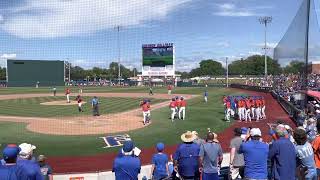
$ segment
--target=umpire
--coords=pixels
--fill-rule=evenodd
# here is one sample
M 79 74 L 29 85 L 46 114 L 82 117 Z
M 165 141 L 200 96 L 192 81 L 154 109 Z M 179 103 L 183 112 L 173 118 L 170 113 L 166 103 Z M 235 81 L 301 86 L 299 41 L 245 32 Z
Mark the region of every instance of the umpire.
M 95 96 L 94 96 L 91 102 L 92 106 L 93 114 L 93 116 L 100 116 L 99 111 L 99 101 L 97 97 Z

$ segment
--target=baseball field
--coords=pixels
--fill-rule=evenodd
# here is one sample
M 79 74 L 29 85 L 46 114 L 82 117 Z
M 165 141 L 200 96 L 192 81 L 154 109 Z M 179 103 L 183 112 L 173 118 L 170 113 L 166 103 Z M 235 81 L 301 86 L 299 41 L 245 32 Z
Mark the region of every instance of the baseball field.
M 202 95 L 206 88 L 175 88 L 172 95 L 167 95 L 167 88 L 155 88 L 153 97 L 148 95 L 148 88 L 121 88 L 99 87 L 89 87 L 83 89 L 83 95 L 85 103 L 83 113 L 79 113 L 75 103 L 65 104 L 64 87 L 57 87 L 57 96 L 53 97 L 53 93 L 49 87 L 42 88 L 8 88 L 0 89 L 0 136 L 2 144 L 28 142 L 37 145 L 37 152 L 51 156 L 69 156 L 92 155 L 100 153 L 113 152 L 118 151 L 117 147 L 105 148 L 106 144 L 101 137 L 105 137 L 109 135 L 120 135 L 127 134 L 135 141 L 137 146 L 141 148 L 150 147 L 160 141 L 164 142 L 169 145 L 180 143 L 180 135 L 187 130 L 195 130 L 203 134 L 209 126 L 213 131 L 220 132 L 230 125 L 230 124 L 223 121 L 223 106 L 221 102 L 222 95 L 227 94 L 236 93 L 223 88 L 207 88 L 209 95 L 209 103 L 204 103 Z M 170 99 L 176 95 L 183 96 L 187 98 L 188 105 L 186 113 L 186 121 L 178 120 L 173 123 L 168 118 L 170 112 L 168 106 Z M 152 124 L 143 127 L 141 111 L 139 107 L 139 102 L 144 98 L 148 98 L 151 100 L 152 114 Z M 91 112 L 90 101 L 93 96 L 97 96 L 101 102 L 100 109 L 101 116 L 97 117 L 92 117 Z M 72 88 L 71 100 L 73 100 L 78 93 L 78 88 Z
M 268 123 L 274 123 L 276 119 L 283 119 L 294 128 L 294 125 L 286 113 L 270 94 L 229 88 L 197 87 L 175 88 L 170 96 L 165 88 L 153 88 L 154 95 L 149 95 L 149 88 L 145 87 L 116 88 L 106 87 L 87 87 L 83 89 L 83 95 L 84 102 L 83 106 L 84 112 L 78 112 L 75 98 L 78 94 L 78 87 L 71 88 L 71 103 L 66 103 L 66 98 L 64 93 L 65 87 L 57 87 L 57 95 L 53 96 L 50 86 L 41 88 L 6 88 L 0 89 L 0 139 L 1 147 L 8 143 L 20 143 L 27 142 L 37 146 L 36 154 L 43 154 L 49 156 L 48 161 L 53 167 L 56 173 L 84 172 L 110 170 L 112 166 L 112 162 L 120 148 L 116 143 L 124 138 L 131 138 L 142 151 L 142 163 L 146 164 L 150 163 L 151 156 L 155 151 L 154 145 L 158 142 L 164 142 L 166 146 L 166 153 L 173 153 L 180 142 L 180 135 L 188 130 L 197 131 L 202 138 L 206 133 L 208 128 L 217 133 L 224 151 L 228 151 L 228 141 L 233 137 L 233 128 L 247 126 L 259 127 L 266 135 L 268 131 Z M 268 119 L 264 121 L 248 123 L 228 122 L 224 121 L 224 109 L 222 101 L 222 95 L 256 95 L 265 97 L 267 107 L 266 111 Z M 173 122 L 169 119 L 170 111 L 168 106 L 171 98 L 177 96 L 183 96 L 187 100 L 186 119 Z M 151 123 L 145 127 L 142 122 L 142 113 L 138 103 L 145 98 L 151 99 Z M 90 100 L 96 95 L 100 102 L 100 116 L 92 116 Z M 209 95 L 207 104 L 204 101 L 203 94 L 207 90 Z M 115 138 L 120 136 L 120 140 Z

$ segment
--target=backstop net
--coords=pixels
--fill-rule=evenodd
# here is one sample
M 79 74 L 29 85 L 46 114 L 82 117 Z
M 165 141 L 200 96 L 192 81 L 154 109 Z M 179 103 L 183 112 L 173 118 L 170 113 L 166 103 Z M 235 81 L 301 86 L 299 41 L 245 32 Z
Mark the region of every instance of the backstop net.
M 285 96 L 291 93 L 310 88 L 318 88 L 318 80 L 319 69 L 317 65 L 319 60 L 320 54 L 319 47 L 320 49 L 320 37 L 317 13 L 316 10 L 316 5 L 314 0 L 308 0 L 302 2 L 300 7 L 288 28 L 274 50 L 274 57 L 283 67 L 283 74 L 274 78 L 274 86 L 277 92 Z

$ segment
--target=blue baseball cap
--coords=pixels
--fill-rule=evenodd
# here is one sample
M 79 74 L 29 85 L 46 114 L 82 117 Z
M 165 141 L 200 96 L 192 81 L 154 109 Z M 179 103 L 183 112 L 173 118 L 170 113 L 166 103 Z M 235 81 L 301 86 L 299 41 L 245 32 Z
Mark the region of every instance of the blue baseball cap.
M 21 150 L 16 144 L 8 144 L 3 150 L 3 159 L 6 160 L 14 158 L 17 158 L 18 155 Z
M 134 145 L 133 141 L 126 141 L 123 146 L 123 152 L 131 152 L 133 150 L 134 146 Z
M 241 133 L 243 134 L 247 134 L 248 128 L 244 127 L 241 128 Z
M 164 150 L 165 145 L 164 144 L 160 142 L 161 143 L 157 143 L 156 147 L 157 151 L 161 152 L 162 151 Z

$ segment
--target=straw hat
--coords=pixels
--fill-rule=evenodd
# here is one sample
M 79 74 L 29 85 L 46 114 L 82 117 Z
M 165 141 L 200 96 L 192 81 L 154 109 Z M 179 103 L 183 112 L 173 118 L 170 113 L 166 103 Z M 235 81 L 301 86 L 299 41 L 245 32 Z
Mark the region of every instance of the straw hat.
M 195 134 L 190 131 L 188 131 L 184 133 L 181 135 L 181 140 L 184 142 L 188 143 L 189 142 L 193 142 L 197 137 Z

